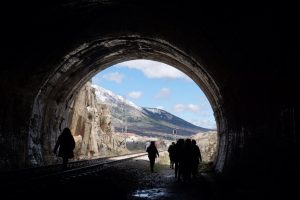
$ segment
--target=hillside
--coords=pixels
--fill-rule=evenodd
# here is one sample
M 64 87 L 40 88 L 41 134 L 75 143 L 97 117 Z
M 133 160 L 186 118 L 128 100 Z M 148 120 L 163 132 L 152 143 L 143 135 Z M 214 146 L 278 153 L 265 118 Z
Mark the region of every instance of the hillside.
M 212 130 L 196 126 L 168 112 L 161 109 L 140 107 L 118 95 L 117 95 L 110 91 L 96 85 L 91 85 L 95 90 L 96 98 L 99 103 L 103 104 L 103 103 L 107 104 L 110 108 L 112 125 L 114 126 L 115 130 L 119 132 L 126 131 L 126 125 L 127 127 L 127 132 L 135 133 L 140 135 L 147 136 L 158 136 L 168 138 L 173 138 L 173 130 L 176 129 L 177 131 L 177 135 L 184 136 L 190 136 L 200 132 L 207 132 Z

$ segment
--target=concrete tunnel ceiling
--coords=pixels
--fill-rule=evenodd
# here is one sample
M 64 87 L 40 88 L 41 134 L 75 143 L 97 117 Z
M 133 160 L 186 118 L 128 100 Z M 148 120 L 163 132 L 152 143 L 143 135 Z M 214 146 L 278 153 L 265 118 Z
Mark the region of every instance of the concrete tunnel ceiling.
M 222 106 L 222 97 L 219 91 L 219 87 L 216 82 L 205 69 L 205 66 L 180 49 L 163 40 L 150 38 L 145 38 L 135 35 L 117 37 L 100 39 L 84 43 L 63 57 L 58 65 L 52 68 L 55 69 L 42 85 L 34 103 L 31 122 L 35 122 L 29 131 L 31 141 L 28 144 L 34 144 L 34 141 L 42 141 L 40 145 L 32 145 L 29 147 L 30 163 L 47 163 L 51 157 L 54 142 L 62 128 L 66 126 L 68 122 L 68 112 L 69 106 L 80 88 L 97 73 L 102 70 L 115 64 L 125 61 L 136 59 L 147 59 L 162 62 L 170 65 L 182 71 L 195 81 L 196 84 L 203 90 L 212 106 L 216 120 L 219 135 L 218 142 L 219 140 L 218 153 L 215 162 L 215 167 L 217 171 L 222 171 L 224 164 L 224 158 L 228 156 L 228 149 L 232 144 L 226 138 L 228 135 L 226 124 L 226 114 Z M 236 137 L 233 134 L 229 137 Z

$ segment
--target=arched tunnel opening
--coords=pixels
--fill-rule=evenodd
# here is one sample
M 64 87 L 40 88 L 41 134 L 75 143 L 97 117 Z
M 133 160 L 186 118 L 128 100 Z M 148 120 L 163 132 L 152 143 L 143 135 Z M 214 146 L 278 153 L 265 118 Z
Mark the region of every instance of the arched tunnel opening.
M 245 196 L 253 191 L 253 196 L 262 192 L 267 196 L 281 198 L 295 194 L 297 184 L 292 184 L 299 179 L 299 156 L 297 152 L 299 144 L 299 116 L 300 110 L 298 89 L 299 79 L 296 65 L 298 67 L 297 32 L 290 29 L 294 26 L 293 17 L 288 19 L 281 15 L 282 10 L 272 6 L 268 7 L 212 7 L 185 2 L 146 2 L 113 0 L 109 1 L 93 1 L 86 0 L 39 4 L 28 3 L 5 5 L 8 14 L 4 13 L 3 30 L 4 37 L 0 81 L 0 169 L 5 172 L 11 169 L 18 169 L 46 164 L 52 159 L 50 154 L 59 130 L 66 125 L 69 116 L 65 113 L 80 87 L 98 72 L 120 62 L 136 59 L 149 59 L 165 63 L 175 67 L 186 74 L 200 86 L 211 104 L 217 124 L 218 134 L 218 150 L 214 165 L 214 172 L 221 181 L 221 185 L 228 189 L 229 196 L 238 198 L 235 192 Z
M 216 116 L 223 116 L 222 112 L 221 104 L 216 102 L 221 102 L 220 94 L 216 94 L 218 90 L 214 80 L 204 71 L 203 67 L 179 50 L 162 41 L 150 40 L 143 38 L 133 36 L 131 37 L 109 38 L 104 40 L 94 41 L 89 44 L 85 44 L 73 51 L 77 54 L 70 54 L 65 56 L 62 62 L 56 68 L 55 72 L 48 77 L 40 90 L 33 106 L 33 111 L 31 121 L 29 141 L 30 146 L 28 150 L 29 156 L 28 165 L 41 165 L 53 163 L 53 150 L 56 139 L 63 128 L 70 126 L 70 110 L 80 88 L 98 72 L 118 62 L 122 62 L 131 59 L 153 59 L 174 65 L 177 68 L 184 72 L 196 82 L 204 91 L 213 106 L 212 107 Z M 222 150 L 216 157 L 215 166 L 221 171 L 223 165 L 217 157 L 224 157 L 226 151 Z M 223 123 L 224 119 L 219 117 L 218 120 Z M 226 148 L 224 146 L 219 146 L 218 149 Z M 90 130 L 93 127 L 84 127 Z M 42 141 L 40 144 L 33 141 Z
M 115 156 L 138 152 L 145 152 L 146 148 L 151 140 L 156 141 L 160 151 L 167 151 L 172 142 L 176 143 L 179 138 L 187 138 L 194 139 L 200 148 L 203 163 L 211 165 L 215 158 L 217 143 L 217 133 L 215 121 L 211 106 L 198 85 L 185 74 L 173 67 L 162 63 L 150 60 L 132 60 L 125 62 L 119 63 L 104 70 L 98 73 L 73 95 L 74 100 L 69 105 L 65 115 L 69 117 L 66 123 L 75 139 L 74 160 L 91 159 L 108 156 Z M 51 163 L 50 159 L 44 163 Z M 51 161 L 57 162 L 57 158 Z M 51 149 L 53 149 L 53 143 Z

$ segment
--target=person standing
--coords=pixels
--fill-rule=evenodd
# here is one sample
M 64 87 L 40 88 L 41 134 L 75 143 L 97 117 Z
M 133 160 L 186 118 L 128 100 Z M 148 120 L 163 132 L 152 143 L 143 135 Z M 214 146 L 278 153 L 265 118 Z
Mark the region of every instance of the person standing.
M 73 151 L 75 147 L 75 141 L 73 137 L 69 128 L 64 128 L 64 129 L 58 138 L 54 148 L 53 153 L 56 154 L 58 147 L 59 149 L 58 156 L 63 158 L 63 168 L 64 170 L 68 168 L 67 167 L 68 159 L 74 157 L 74 155 Z
M 148 152 L 148 157 L 150 161 L 150 168 L 151 172 L 154 172 L 154 165 L 156 157 L 159 157 L 159 154 L 154 141 L 151 141 L 151 142 L 149 146 L 146 151 Z
M 196 143 L 196 140 L 193 139 L 191 143 L 192 143 L 192 177 L 195 179 L 197 175 L 198 171 L 198 166 L 201 161 L 202 163 L 202 159 L 200 149 Z
M 175 142 L 171 142 L 173 143 L 169 146 L 168 150 L 170 162 L 170 168 L 173 169 L 174 169 L 174 164 L 175 150 Z
M 175 179 L 179 180 L 180 182 L 183 174 L 183 168 L 184 152 L 184 139 L 180 138 L 181 139 L 178 139 L 175 145 L 174 152 L 175 156 L 174 154 L 175 171 Z

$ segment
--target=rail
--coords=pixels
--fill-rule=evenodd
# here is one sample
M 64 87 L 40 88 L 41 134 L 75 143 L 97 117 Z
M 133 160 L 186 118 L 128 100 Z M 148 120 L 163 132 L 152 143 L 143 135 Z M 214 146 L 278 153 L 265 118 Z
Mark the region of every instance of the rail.
M 85 175 L 96 172 L 96 171 L 100 170 L 105 167 L 109 167 L 111 165 L 115 163 L 123 162 L 131 159 L 147 155 L 147 153 L 134 153 L 120 156 L 106 157 L 90 160 L 75 161 L 68 163 L 68 166 L 67 170 L 62 170 L 62 165 L 60 164 L 30 168 L 19 170 L 10 171 L 9 173 L 5 174 L 1 174 L 1 182 L 6 184 L 6 186 L 10 187 L 14 185 L 20 185 L 34 182 L 51 180 L 58 179 L 63 179 L 72 177 L 76 177 L 80 175 Z

